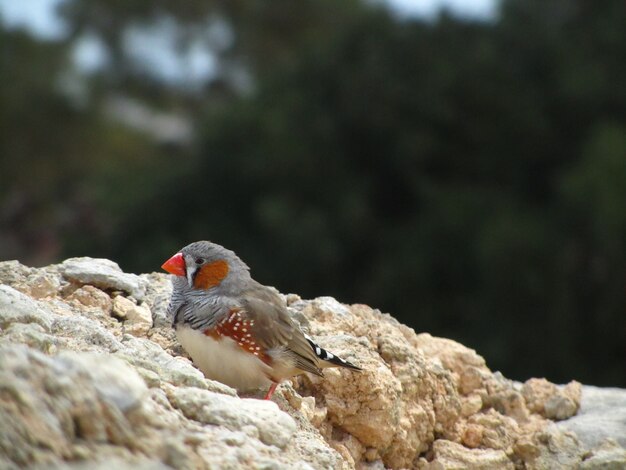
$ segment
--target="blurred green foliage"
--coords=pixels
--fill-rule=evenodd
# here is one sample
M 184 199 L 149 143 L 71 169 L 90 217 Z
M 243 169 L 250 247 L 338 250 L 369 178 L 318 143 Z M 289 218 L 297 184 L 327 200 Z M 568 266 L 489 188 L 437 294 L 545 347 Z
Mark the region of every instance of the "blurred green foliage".
M 366 2 L 303 1 L 183 3 L 71 0 L 63 8 L 71 33 L 59 43 L 39 42 L 19 32 L 3 31 L 2 140 L 1 234 L 4 254 L 38 263 L 73 255 L 110 256 L 130 271 L 154 271 L 175 250 L 196 239 L 211 239 L 239 252 L 259 281 L 305 296 L 332 295 L 343 301 L 366 303 L 391 313 L 417 330 L 454 338 L 480 351 L 492 367 L 518 379 L 542 375 L 559 382 L 574 378 L 589 383 L 626 386 L 626 27 L 626 4 L 620 0 L 507 0 L 494 21 L 470 21 L 443 14 L 432 22 L 398 18 Z M 227 23 L 233 32 L 234 41 L 217 51 L 221 73 L 198 92 L 158 81 L 137 66 L 123 50 L 123 32 L 132 25 L 149 23 L 165 14 L 185 26 L 179 39 L 182 49 L 211 17 Z M 103 115 L 103 104 L 113 92 L 135 98 L 159 110 L 184 113 L 194 122 L 196 139 L 190 146 L 158 145 L 147 136 Z M 111 55 L 110 66 L 82 81 L 86 96 L 79 100 L 58 84 L 68 72 L 68 50 L 85 31 L 103 38 Z M 235 76 L 250 76 L 250 86 L 240 86 Z

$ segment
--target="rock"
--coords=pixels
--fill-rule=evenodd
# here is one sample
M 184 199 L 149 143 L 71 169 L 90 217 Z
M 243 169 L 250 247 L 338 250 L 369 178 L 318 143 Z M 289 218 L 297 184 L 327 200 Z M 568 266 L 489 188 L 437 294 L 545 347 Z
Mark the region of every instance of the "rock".
M 115 262 L 104 259 L 97 259 L 86 257 L 79 258 L 70 258 L 59 265 L 59 270 L 65 278 L 82 285 L 87 284 L 106 290 L 118 290 L 123 291 L 129 294 L 139 301 L 143 301 L 146 291 L 146 281 L 137 275 L 124 273 Z
M 125 459 L 124 458 L 116 457 L 109 458 L 105 461 L 84 463 L 84 462 L 73 463 L 71 465 L 55 467 L 55 470 L 108 470 L 113 468 L 117 470 L 171 470 L 172 467 L 163 463 L 156 459 L 153 458 L 132 456 Z
M 445 368 L 460 375 L 466 374 L 470 371 L 477 376 L 470 387 L 464 385 L 468 393 L 481 386 L 481 377 L 483 373 L 489 373 L 489 369 L 486 367 L 485 360 L 474 351 L 452 340 L 434 337 L 427 333 L 423 333 L 415 336 L 411 340 L 412 344 L 430 357 L 439 359 Z
M 563 420 L 575 415 L 580 407 L 581 393 L 581 384 L 575 381 L 573 381 L 560 388 L 558 392 L 547 400 L 544 405 L 545 415 L 547 418 L 557 420 Z
M 354 468 L 354 464 L 351 465 L 346 462 L 346 457 L 341 455 L 322 438 L 319 434 L 311 433 L 304 433 L 297 431 L 294 436 L 292 443 L 301 459 L 294 468 L 329 469 Z
M 519 446 L 521 441 L 517 441 L 515 450 L 518 457 L 523 458 L 525 466 L 528 470 L 540 470 L 552 468 L 576 468 L 582 461 L 584 457 L 584 450 L 575 435 L 571 433 L 564 432 L 551 422 L 543 429 L 538 430 L 531 436 L 522 440 L 523 450 Z
M 173 357 L 165 352 L 160 346 L 144 338 L 137 338 L 126 334 L 114 354 L 118 357 L 122 358 L 135 367 L 150 371 L 157 375 L 162 381 L 179 386 L 189 386 L 235 396 L 235 390 L 221 383 L 206 379 L 200 371 L 192 365 L 190 361 L 182 357 Z
M 9 261 L 4 261 L 0 262 L 0 283 L 16 288 L 21 285 L 23 285 L 26 279 L 33 271 L 33 269 L 23 265 L 14 259 Z
M 592 449 L 600 445 L 608 438 L 616 440 L 619 445 L 626 448 L 626 390 L 614 388 L 601 388 L 587 385 L 582 387 L 582 397 L 580 410 L 577 415 L 558 423 L 559 428 L 574 432 L 587 449 Z
M 71 293 L 67 298 L 68 301 L 75 301 L 87 307 L 93 307 L 106 315 L 110 313 L 112 308 L 112 302 L 110 298 L 106 293 L 99 289 L 90 285 L 85 285 Z
M 249 400 L 243 405 L 244 413 L 238 413 L 240 403 L 225 403 L 222 399 L 242 400 L 215 394 L 207 401 L 179 400 L 189 409 L 198 407 L 199 412 L 193 416 L 208 421 L 220 420 L 231 426 L 241 425 L 242 431 L 231 431 L 222 425 L 205 427 L 179 416 L 160 390 L 152 394 L 131 366 L 113 358 L 87 353 L 64 353 L 51 358 L 23 346 L 4 346 L 0 350 L 0 383 L 4 398 L 0 405 L 0 454 L 8 463 L 7 468 L 37 465 L 41 467 L 70 468 L 70 461 L 85 468 L 97 468 L 112 458 L 123 469 L 137 464 L 140 468 L 171 468 L 174 462 L 177 468 L 219 467 L 256 468 L 261 462 L 271 468 L 294 468 L 296 457 L 288 452 L 282 458 L 275 444 L 285 448 L 295 429 L 293 419 L 279 410 L 274 403 Z M 270 444 L 264 445 L 257 437 L 267 439 Z M 185 395 L 181 388 L 178 397 Z
M 66 305 L 67 310 L 64 310 L 65 315 L 56 315 L 50 332 L 57 338 L 58 345 L 66 350 L 90 352 L 112 353 L 118 351 L 123 348 L 118 335 L 118 331 L 111 327 L 111 323 L 106 323 L 98 318 L 90 318 L 91 314 L 91 308 L 87 308 L 83 311 L 83 315 L 72 315 L 72 310 Z M 102 319 L 109 318 L 104 315 L 100 315 Z
M 32 269 L 13 261 L 0 264 L 0 353 L 0 468 L 155 468 L 391 469 L 400 468 L 622 468 L 624 457 L 624 418 L 618 411 L 625 408 L 626 392 L 583 387 L 581 412 L 574 418 L 580 402 L 580 385 L 574 382 L 560 387 L 538 378 L 519 384 L 491 371 L 476 352 L 453 341 L 415 332 L 390 316 L 363 305 L 344 305 L 327 296 L 308 301 L 292 294 L 283 297 L 294 317 L 321 345 L 365 368 L 359 373 L 343 369 L 327 369 L 323 378 L 304 374 L 279 386 L 272 403 L 238 396 L 234 389 L 204 377 L 177 343 L 167 311 L 171 289 L 169 276 L 163 273 L 125 275 L 114 262 L 76 257 L 54 266 Z M 607 442 L 604 437 L 615 437 L 619 442 Z
M 116 316 L 124 320 L 125 331 L 135 336 L 143 336 L 148 333 L 153 324 L 152 315 L 149 308 L 143 305 L 138 305 L 123 296 L 116 296 L 113 300 L 112 312 Z
M 607 439 L 598 447 L 585 456 L 583 461 L 579 468 L 582 470 L 623 470 L 626 466 L 626 449 L 622 448 L 614 439 Z
M 251 399 L 241 399 L 191 387 L 170 388 L 168 398 L 174 407 L 180 409 L 187 418 L 206 424 L 223 426 L 231 430 L 241 430 L 252 437 L 257 438 L 266 444 L 284 448 L 296 430 L 296 425 L 293 419 L 287 414 L 279 410 L 276 404 L 270 401 Z
M 61 287 L 61 283 L 58 276 L 39 270 L 27 277 L 26 283 L 29 287 L 29 294 L 36 299 L 40 299 L 56 295 Z
M 444 440 L 435 440 L 432 447 L 433 460 L 423 468 L 427 470 L 509 470 L 516 468 L 503 450 L 482 449 L 469 449 L 457 443 Z
M 319 315 L 330 316 L 330 317 L 337 316 L 350 316 L 350 311 L 347 306 L 340 303 L 332 297 L 325 296 L 323 297 L 319 297 L 312 301 L 312 307 L 317 311 Z M 294 301 L 293 296 L 290 300 Z
M 86 376 L 101 399 L 113 404 L 124 414 L 140 406 L 142 400 L 147 393 L 146 385 L 133 368 L 126 363 L 116 358 L 86 353 L 73 353 L 65 352 L 56 357 L 55 368 L 66 377 L 79 376 Z
M 517 421 L 511 417 L 501 414 L 494 409 L 490 409 L 483 413 L 477 413 L 473 415 L 467 420 L 468 428 L 475 429 L 476 439 L 479 435 L 481 438 L 479 445 L 487 448 L 505 450 L 512 446 L 522 433 Z
M 143 382 L 128 365 L 110 358 L 67 353 L 51 358 L 24 346 L 11 346 L 5 345 L 0 348 L 0 382 L 4 397 L 10 399 L 0 409 L 0 452 L 17 465 L 50 464 L 58 460 L 77 456 L 76 439 L 98 443 L 131 444 L 132 428 L 127 415 L 134 409 L 140 407 L 147 388 Z
M 172 286 L 170 276 L 163 273 L 153 273 L 149 274 L 143 274 L 140 276 L 145 282 L 147 288 L 146 293 L 145 302 L 152 312 L 154 326 L 158 327 L 169 328 L 172 321 L 168 316 L 167 311 L 172 290 Z
M 525 401 L 521 393 L 513 387 L 500 390 L 492 390 L 491 396 L 485 401 L 496 410 L 505 415 L 513 418 L 520 424 L 526 423 L 529 419 L 529 414 L 530 414 Z
M 574 381 L 560 388 L 544 379 L 538 379 L 534 378 L 529 380 L 522 386 L 522 393 L 529 409 L 548 418 L 561 420 L 573 416 L 578 410 L 580 406 L 581 394 L 581 385 Z
M 482 409 L 483 405 L 482 399 L 480 395 L 476 393 L 472 393 L 465 397 L 461 397 L 461 415 L 466 418 L 477 413 Z
M 329 309 L 335 304 L 324 297 L 323 301 L 299 302 L 291 307 L 299 309 L 311 321 L 311 333 L 320 345 L 360 365 L 365 370 L 357 374 L 346 370 L 328 369 L 323 379 L 312 377 L 308 379 L 314 390 L 310 391 L 324 403 L 330 423 L 355 437 L 387 466 L 394 468 L 409 467 L 419 454 L 427 450 L 437 432 L 451 437 L 460 413 L 461 406 L 452 374 L 442 369 L 439 364 L 428 361 L 411 343 L 416 334 L 398 329 L 397 322 L 365 306 L 357 306 L 347 310 L 344 306 L 335 313 Z M 363 337 L 359 339 L 350 334 L 336 335 L 341 330 L 351 331 Z M 327 331 L 335 331 L 332 336 L 319 335 Z M 308 393 L 306 386 L 302 391 Z
M 0 343 L 9 344 L 22 344 L 30 346 L 32 348 L 45 353 L 52 354 L 56 353 L 58 350 L 57 346 L 58 342 L 57 338 L 53 335 L 46 333 L 46 330 L 38 324 L 34 323 L 25 324 L 19 323 L 12 323 L 0 338 Z
M 35 323 L 41 326 L 45 331 L 49 331 L 51 327 L 52 321 L 51 315 L 36 302 L 33 299 L 9 286 L 4 285 L 0 285 L 0 328 L 5 328 L 14 323 Z

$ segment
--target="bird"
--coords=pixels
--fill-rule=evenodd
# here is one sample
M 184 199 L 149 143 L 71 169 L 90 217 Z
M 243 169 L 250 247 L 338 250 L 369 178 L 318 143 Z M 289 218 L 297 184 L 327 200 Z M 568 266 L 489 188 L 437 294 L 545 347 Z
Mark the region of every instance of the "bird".
M 358 371 L 362 369 L 321 347 L 305 334 L 291 316 L 284 301 L 275 290 L 252 279 L 249 267 L 232 251 L 209 241 L 198 241 L 187 245 L 163 263 L 162 268 L 172 275 L 173 288 L 168 310 L 178 341 L 205 376 L 242 391 L 269 387 L 264 399 L 269 401 L 278 385 L 286 379 L 306 372 L 323 377 L 323 368 L 340 367 Z

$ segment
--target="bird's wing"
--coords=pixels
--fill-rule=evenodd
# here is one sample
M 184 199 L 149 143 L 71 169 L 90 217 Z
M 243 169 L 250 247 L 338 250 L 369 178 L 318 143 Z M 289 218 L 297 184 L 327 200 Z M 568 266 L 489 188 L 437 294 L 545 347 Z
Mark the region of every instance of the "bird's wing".
M 229 314 L 230 309 L 236 305 L 236 302 L 217 302 L 214 297 L 210 297 L 205 295 L 194 295 L 194 292 L 186 292 L 182 293 L 174 289 L 168 309 L 168 316 L 171 318 L 173 327 L 184 324 L 188 325 L 194 329 L 202 331 L 213 328 L 225 317 Z
M 319 365 L 319 360 L 300 328 L 291 318 L 283 301 L 277 294 L 267 287 L 259 284 L 245 291 L 241 297 L 241 306 L 247 318 L 254 321 L 252 329 L 257 343 L 266 350 L 278 350 L 283 349 L 285 354 L 293 360 L 296 367 L 302 370 L 318 375 L 322 375 Z

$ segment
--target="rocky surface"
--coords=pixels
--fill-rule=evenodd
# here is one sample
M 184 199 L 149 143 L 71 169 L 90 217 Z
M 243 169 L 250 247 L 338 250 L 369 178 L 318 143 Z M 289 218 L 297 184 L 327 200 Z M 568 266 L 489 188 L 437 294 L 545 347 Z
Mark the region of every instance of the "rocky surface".
M 585 447 L 591 449 L 601 445 L 607 439 L 613 439 L 622 446 L 626 448 L 626 390 L 614 388 L 602 388 L 591 386 L 584 386 L 583 391 L 581 405 L 579 412 L 568 420 L 562 421 L 558 424 L 562 429 L 575 432 Z
M 240 396 L 231 388 L 203 377 L 177 344 L 165 313 L 171 287 L 166 274 L 124 274 L 114 262 L 78 257 L 46 268 L 30 268 L 10 260 L 0 265 L 0 469 L 41 468 L 193 469 L 197 468 L 346 469 L 418 468 L 431 469 L 461 469 L 626 468 L 625 417 L 614 411 L 624 404 L 626 392 L 582 387 L 576 381 L 561 387 L 537 378 L 520 385 L 490 371 L 480 355 L 453 341 L 416 333 L 391 317 L 363 305 L 344 306 L 328 296 L 306 301 L 293 294 L 284 297 L 296 320 L 322 345 L 365 368 L 361 374 L 339 369 L 326 370 L 324 378 L 303 375 L 279 386 L 272 402 L 257 399 L 263 395 Z

